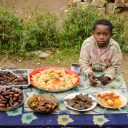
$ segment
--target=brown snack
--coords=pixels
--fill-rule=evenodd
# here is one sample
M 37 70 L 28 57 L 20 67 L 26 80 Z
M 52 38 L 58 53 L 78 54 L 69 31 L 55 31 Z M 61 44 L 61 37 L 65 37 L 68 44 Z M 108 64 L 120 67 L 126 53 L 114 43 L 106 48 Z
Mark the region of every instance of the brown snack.
M 91 107 L 93 102 L 92 98 L 90 97 L 86 94 L 85 95 L 83 94 L 78 94 L 80 95 L 76 95 L 74 98 L 70 99 L 68 99 L 64 100 L 68 103 L 66 104 L 74 108 L 79 110 L 83 110 Z
M 40 112 L 47 113 L 51 112 L 58 107 L 59 104 L 57 99 L 55 97 L 46 95 L 36 95 L 32 96 L 31 98 L 29 98 L 28 102 L 28 106 L 36 112 Z
M 72 102 L 68 102 L 68 105 L 72 107 L 76 104 L 74 101 L 70 101 Z
M 18 77 L 11 72 L 10 71 L 2 70 L 0 72 L 0 85 L 3 86 L 16 85 L 23 85 L 27 84 L 27 76 L 25 75 L 18 74 Z
M 77 109 L 80 110 L 81 106 L 78 104 L 76 104 L 72 107 Z
M 79 102 L 80 106 L 83 107 L 84 106 L 86 102 L 80 101 Z
M 7 88 L 2 88 L 0 91 L 0 111 L 5 111 L 10 110 L 21 104 L 23 100 L 23 94 L 19 89 Z

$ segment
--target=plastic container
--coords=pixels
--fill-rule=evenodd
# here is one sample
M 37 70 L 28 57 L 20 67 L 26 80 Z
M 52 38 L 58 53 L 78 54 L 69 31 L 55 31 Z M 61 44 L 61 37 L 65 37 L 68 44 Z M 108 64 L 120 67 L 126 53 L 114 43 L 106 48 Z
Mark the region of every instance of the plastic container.
M 75 63 L 71 65 L 71 70 L 75 72 L 76 74 L 80 74 L 80 65 L 76 63 Z

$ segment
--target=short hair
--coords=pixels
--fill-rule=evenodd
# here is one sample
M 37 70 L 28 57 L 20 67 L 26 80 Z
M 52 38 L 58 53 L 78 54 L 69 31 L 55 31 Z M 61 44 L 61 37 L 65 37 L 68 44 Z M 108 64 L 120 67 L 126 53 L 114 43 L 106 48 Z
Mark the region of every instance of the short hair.
M 92 28 L 94 32 L 95 30 L 97 25 L 104 25 L 108 26 L 111 33 L 112 33 L 113 27 L 112 23 L 108 20 L 106 19 L 101 19 L 97 20 L 94 24 L 93 28 Z

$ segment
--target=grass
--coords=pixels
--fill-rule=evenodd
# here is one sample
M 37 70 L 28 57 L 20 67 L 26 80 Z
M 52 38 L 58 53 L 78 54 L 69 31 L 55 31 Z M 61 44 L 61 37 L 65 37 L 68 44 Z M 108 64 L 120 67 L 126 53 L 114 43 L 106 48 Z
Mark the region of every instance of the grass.
M 74 63 L 78 63 L 79 53 L 79 49 L 77 48 L 73 49 L 69 49 L 57 50 L 48 58 L 47 59 L 47 64 L 49 65 L 56 66 L 54 65 L 59 66 L 61 66 L 59 65 L 66 67 L 70 67 L 70 64 Z

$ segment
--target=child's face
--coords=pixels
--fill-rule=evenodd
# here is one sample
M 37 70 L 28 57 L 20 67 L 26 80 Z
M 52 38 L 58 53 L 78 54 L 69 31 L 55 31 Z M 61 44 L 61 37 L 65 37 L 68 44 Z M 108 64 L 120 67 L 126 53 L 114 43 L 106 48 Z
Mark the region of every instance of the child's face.
M 96 28 L 93 32 L 94 37 L 99 47 L 102 47 L 107 46 L 112 35 L 112 33 L 110 31 L 108 26 L 106 25 L 102 25 L 98 24 L 100 25 L 96 25 Z

